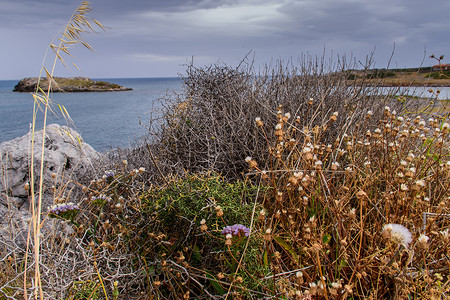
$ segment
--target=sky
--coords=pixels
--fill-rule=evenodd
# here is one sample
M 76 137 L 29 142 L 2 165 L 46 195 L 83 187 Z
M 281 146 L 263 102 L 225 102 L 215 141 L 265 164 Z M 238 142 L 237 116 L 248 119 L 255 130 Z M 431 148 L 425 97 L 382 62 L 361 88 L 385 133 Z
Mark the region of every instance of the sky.
M 67 70 L 60 65 L 56 69 L 55 76 L 85 76 L 93 78 L 158 77 L 175 77 L 185 74 L 187 64 L 192 63 L 197 67 L 218 63 L 234 67 L 238 65 L 247 55 L 256 67 L 282 60 L 297 62 L 302 55 L 321 56 L 335 61 L 339 57 L 346 57 L 364 65 L 367 56 L 372 56 L 375 68 L 395 68 L 429 66 L 438 63 L 430 55 L 445 56 L 443 62 L 450 62 L 450 0 L 204 0 L 90 0 L 92 9 L 87 16 L 100 21 L 107 29 L 83 35 L 83 40 L 91 45 L 96 51 L 90 51 L 80 45 L 73 45 L 70 49 L 73 58 L 67 58 L 67 62 L 73 62 L 79 67 Z M 0 80 L 11 80 L 37 76 L 42 66 L 51 67 L 53 58 L 49 55 L 43 60 L 49 44 L 65 26 L 81 1 L 65 0 L 0 0 Z

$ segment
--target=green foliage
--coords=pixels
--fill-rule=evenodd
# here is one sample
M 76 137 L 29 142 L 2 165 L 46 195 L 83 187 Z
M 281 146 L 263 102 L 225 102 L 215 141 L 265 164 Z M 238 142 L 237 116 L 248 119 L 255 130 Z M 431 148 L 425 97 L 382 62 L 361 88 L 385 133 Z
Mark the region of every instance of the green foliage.
M 168 186 L 161 189 L 157 187 L 151 189 L 142 196 L 143 202 L 143 211 L 156 212 L 159 220 L 169 231 L 173 230 L 186 229 L 184 228 L 177 228 L 178 225 L 188 225 L 192 222 L 199 222 L 202 218 L 215 224 L 216 230 L 221 230 L 223 226 L 239 223 L 249 226 L 252 206 L 249 205 L 256 193 L 256 188 L 243 181 L 239 181 L 232 183 L 228 183 L 218 175 L 213 174 L 205 175 L 195 175 L 187 174 L 185 178 L 182 178 L 173 182 Z M 223 217 L 217 217 L 215 207 L 220 206 L 223 211 Z
M 375 72 L 367 74 L 367 79 L 374 79 L 389 78 L 397 76 L 395 72 L 390 72 L 386 70 L 375 70 Z
M 441 71 L 435 72 L 428 74 L 425 76 L 426 78 L 439 79 L 449 79 L 450 77 L 450 70 L 444 70 L 446 71 Z

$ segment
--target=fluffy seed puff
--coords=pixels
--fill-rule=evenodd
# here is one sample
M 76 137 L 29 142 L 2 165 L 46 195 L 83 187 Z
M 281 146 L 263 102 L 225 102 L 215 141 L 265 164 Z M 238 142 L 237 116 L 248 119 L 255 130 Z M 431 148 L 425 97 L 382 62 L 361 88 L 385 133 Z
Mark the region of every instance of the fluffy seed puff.
M 403 225 L 390 223 L 385 225 L 384 226 L 382 231 L 383 237 L 387 238 L 396 243 L 402 245 L 407 249 L 408 245 L 412 242 L 412 236 L 409 230 L 404 226 Z

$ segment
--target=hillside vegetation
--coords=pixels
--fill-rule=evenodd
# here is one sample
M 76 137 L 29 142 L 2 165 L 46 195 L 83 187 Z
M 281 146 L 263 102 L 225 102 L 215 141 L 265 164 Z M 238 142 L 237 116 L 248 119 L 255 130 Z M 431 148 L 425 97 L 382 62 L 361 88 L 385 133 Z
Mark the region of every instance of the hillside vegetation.
M 366 81 L 371 84 L 375 84 L 383 86 L 395 86 L 412 87 L 419 86 L 442 87 L 446 87 L 450 86 L 450 71 L 433 71 L 431 67 L 427 67 L 423 68 L 390 69 L 370 69 L 365 71 L 355 70 L 347 70 L 347 79 L 350 81 L 356 80 L 358 82 L 364 79 Z

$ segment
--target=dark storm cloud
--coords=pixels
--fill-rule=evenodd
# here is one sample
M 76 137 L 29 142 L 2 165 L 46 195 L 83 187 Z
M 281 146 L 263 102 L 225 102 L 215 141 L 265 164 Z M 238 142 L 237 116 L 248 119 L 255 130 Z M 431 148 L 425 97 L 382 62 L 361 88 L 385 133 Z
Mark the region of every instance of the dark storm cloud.
M 176 75 L 181 65 L 193 57 L 200 63 L 212 63 L 220 59 L 231 64 L 240 59 L 251 49 L 261 61 L 269 61 L 273 58 L 297 57 L 304 51 L 319 55 L 325 48 L 338 53 L 352 53 L 358 56 L 368 55 L 375 49 L 381 65 L 387 61 L 395 44 L 396 52 L 395 59 L 399 66 L 412 66 L 420 63 L 425 48 L 431 53 L 449 55 L 449 42 L 447 38 L 450 31 L 450 21 L 448 17 L 450 0 L 437 0 L 432 2 L 415 0 L 381 0 L 373 1 L 351 0 L 166 0 L 139 0 L 121 1 L 99 0 L 92 2 L 93 11 L 89 14 L 110 28 L 104 33 L 85 37 L 97 49 L 95 55 L 81 51 L 77 52 L 78 63 L 85 72 L 100 76 L 143 76 Z M 41 55 L 42 51 L 30 53 L 29 44 L 35 49 L 44 49 L 53 36 L 64 26 L 78 3 L 74 1 L 58 0 L 22 1 L 0 0 L 0 33 L 5 43 L 0 48 L 0 57 L 12 57 L 22 53 L 23 64 L 17 64 L 14 71 L 26 69 L 26 61 L 29 65 Z M 2 59 L 0 63 L 12 69 L 11 59 Z M 0 77 L 10 76 L 5 70 L 0 70 Z

